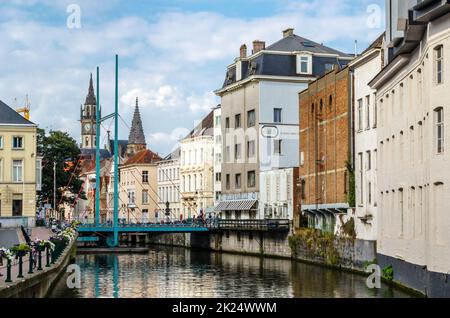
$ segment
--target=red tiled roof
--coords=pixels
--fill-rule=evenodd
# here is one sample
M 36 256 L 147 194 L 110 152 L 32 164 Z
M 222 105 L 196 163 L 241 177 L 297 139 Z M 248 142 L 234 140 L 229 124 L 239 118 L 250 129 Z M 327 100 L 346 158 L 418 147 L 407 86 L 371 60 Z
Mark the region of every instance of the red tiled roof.
M 158 155 L 153 152 L 149 150 L 144 150 L 139 152 L 134 156 L 128 159 L 124 164 L 125 165 L 138 164 L 149 164 L 154 163 L 161 160 L 161 159 Z

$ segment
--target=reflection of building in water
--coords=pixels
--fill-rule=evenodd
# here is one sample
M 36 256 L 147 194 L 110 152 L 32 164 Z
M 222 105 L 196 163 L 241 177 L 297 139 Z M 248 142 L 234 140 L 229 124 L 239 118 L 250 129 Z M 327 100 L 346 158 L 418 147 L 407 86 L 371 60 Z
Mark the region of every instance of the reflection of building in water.
M 289 260 L 272 259 L 239 255 L 214 253 L 169 247 L 157 247 L 146 254 L 94 255 L 79 255 L 76 260 L 82 271 L 82 288 L 76 291 L 67 289 L 65 276 L 58 282 L 57 291 L 52 293 L 52 297 L 102 297 L 111 298 L 115 297 L 126 298 L 185 298 L 220 297 L 224 298 L 245 297 L 251 298 L 306 297 L 377 297 L 408 296 L 395 290 L 391 292 L 383 285 L 381 290 L 369 291 L 365 284 L 365 277 Z

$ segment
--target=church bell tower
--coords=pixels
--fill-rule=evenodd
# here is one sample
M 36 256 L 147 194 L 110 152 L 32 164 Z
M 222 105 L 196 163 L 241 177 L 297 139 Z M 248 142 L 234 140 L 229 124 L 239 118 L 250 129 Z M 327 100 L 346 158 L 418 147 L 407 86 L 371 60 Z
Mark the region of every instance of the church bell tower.
M 85 101 L 84 105 L 81 106 L 80 111 L 81 133 L 81 149 L 95 149 L 96 145 L 96 105 L 97 103 L 93 85 L 92 73 L 91 72 L 88 94 Z

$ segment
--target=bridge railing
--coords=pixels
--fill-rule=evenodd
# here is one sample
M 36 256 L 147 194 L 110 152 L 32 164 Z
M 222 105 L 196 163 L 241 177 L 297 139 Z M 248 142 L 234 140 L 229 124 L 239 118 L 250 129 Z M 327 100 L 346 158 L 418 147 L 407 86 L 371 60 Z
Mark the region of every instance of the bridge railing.
M 120 228 L 131 228 L 135 227 L 137 228 L 148 227 L 152 227 L 156 228 L 161 227 L 167 228 L 168 227 L 180 228 L 189 227 L 206 227 L 206 222 L 200 222 L 186 221 L 180 222 L 181 221 L 168 222 L 152 222 L 144 223 L 136 222 L 130 223 L 119 221 L 118 226 Z M 106 222 L 98 224 L 95 224 L 93 220 L 86 220 L 80 224 L 80 228 L 113 228 L 113 222 Z
M 257 219 L 235 220 L 227 220 L 214 218 L 210 219 L 204 220 L 186 220 L 182 222 L 178 221 L 172 222 L 144 223 L 133 223 L 119 222 L 118 227 L 121 228 L 144 228 L 142 227 L 151 228 L 191 228 L 195 227 L 202 228 L 207 228 L 212 231 L 215 230 L 228 230 L 271 231 L 288 232 L 290 229 L 290 220 L 284 219 L 267 219 L 261 220 Z M 81 224 L 79 228 L 112 228 L 113 224 L 110 222 L 102 223 L 97 225 L 92 221 L 88 220 Z
M 257 219 L 249 220 L 219 220 L 212 220 L 212 222 L 207 222 L 206 226 L 212 230 L 239 230 L 246 231 L 244 230 L 255 231 L 273 231 L 288 232 L 290 229 L 290 220 L 278 219 L 279 220 L 273 219 L 255 220 Z

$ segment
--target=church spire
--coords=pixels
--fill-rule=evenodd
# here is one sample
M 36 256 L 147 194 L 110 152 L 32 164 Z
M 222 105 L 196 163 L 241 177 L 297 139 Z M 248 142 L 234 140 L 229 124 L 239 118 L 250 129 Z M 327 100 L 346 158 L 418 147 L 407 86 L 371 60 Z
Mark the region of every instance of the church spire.
M 128 144 L 131 145 L 141 145 L 146 146 L 146 142 L 145 137 L 143 130 L 142 122 L 140 114 L 138 100 L 138 96 L 136 99 L 136 105 L 129 136 L 128 140 Z
M 95 96 L 93 83 L 92 72 L 90 75 L 90 80 L 88 94 L 86 98 L 85 105 L 96 105 L 96 96 Z

